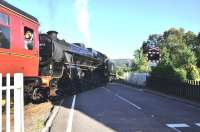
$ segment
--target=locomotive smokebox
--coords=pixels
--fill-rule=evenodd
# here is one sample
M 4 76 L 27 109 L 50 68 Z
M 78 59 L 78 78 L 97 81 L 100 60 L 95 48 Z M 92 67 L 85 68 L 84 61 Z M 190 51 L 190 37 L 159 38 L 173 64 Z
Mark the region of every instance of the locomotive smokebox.
M 57 40 L 57 36 L 58 32 L 54 31 L 48 31 L 47 33 L 49 37 L 53 40 Z

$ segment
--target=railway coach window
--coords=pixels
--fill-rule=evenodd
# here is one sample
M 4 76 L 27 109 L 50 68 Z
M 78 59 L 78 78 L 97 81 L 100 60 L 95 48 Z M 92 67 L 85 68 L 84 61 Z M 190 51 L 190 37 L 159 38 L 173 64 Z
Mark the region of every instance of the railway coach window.
M 30 50 L 32 50 L 34 45 L 34 34 L 33 30 L 27 27 L 24 27 L 24 45 L 25 49 Z
M 10 47 L 10 30 L 9 25 L 10 19 L 9 21 L 9 16 L 0 12 L 0 48 L 2 48 L 9 49 Z
M 1 13 L 0 14 L 0 22 L 5 25 L 9 25 L 10 22 L 9 17 L 8 15 Z
M 0 25 L 0 48 L 2 48 L 9 49 L 10 47 L 10 29 L 7 27 Z

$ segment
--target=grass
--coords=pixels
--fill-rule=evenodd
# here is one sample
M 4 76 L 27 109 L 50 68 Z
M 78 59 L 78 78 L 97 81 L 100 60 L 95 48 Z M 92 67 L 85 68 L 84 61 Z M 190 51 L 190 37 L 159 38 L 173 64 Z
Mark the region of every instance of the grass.
M 2 109 L 3 113 L 6 112 L 6 98 L 4 96 L 2 99 Z M 14 101 L 13 97 L 11 97 L 10 102 L 11 109 L 11 113 L 14 113 Z
M 36 129 L 40 129 L 44 128 L 44 121 L 45 123 L 44 119 L 38 119 L 36 123 Z
M 6 99 L 2 99 L 2 107 L 5 107 L 6 103 Z

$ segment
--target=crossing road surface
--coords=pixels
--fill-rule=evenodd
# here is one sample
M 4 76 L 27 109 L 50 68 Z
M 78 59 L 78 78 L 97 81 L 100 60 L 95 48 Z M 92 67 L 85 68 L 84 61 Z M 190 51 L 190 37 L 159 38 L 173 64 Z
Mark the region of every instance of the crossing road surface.
M 104 87 L 97 88 L 65 99 L 54 121 L 50 130 L 52 132 L 111 132 L 115 131 L 120 132 L 200 132 L 200 108 L 162 96 L 152 94 L 148 92 L 124 85 L 112 83 Z

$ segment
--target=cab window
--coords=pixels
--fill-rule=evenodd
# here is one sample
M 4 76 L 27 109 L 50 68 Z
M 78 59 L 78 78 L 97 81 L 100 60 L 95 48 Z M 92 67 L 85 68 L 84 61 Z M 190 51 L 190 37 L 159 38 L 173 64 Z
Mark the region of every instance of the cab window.
M 5 25 L 9 25 L 10 23 L 9 16 L 5 14 L 1 13 L 0 14 L 0 22 L 4 24 Z
M 33 50 L 34 44 L 34 32 L 31 28 L 25 27 L 24 28 L 24 48 L 28 50 Z
M 9 23 L 10 19 L 9 21 L 9 16 L 6 15 L 2 13 L 0 13 L 0 48 L 2 48 L 9 49 L 10 47 L 10 30 Z

